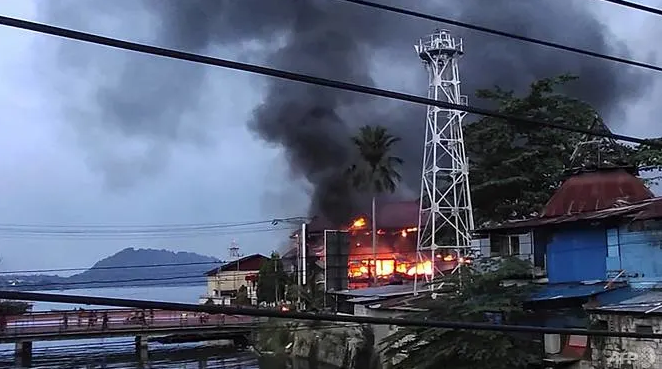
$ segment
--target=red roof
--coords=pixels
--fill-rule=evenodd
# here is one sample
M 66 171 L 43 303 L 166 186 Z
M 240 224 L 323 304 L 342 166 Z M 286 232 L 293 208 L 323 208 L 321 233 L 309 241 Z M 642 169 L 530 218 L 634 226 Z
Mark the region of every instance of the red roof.
M 611 169 L 602 169 L 591 172 L 584 172 L 574 175 L 566 180 L 547 203 L 540 217 L 548 218 L 597 211 L 611 208 L 617 205 L 630 204 L 653 198 L 654 194 L 648 189 L 642 180 L 636 177 L 623 168 L 615 168 Z

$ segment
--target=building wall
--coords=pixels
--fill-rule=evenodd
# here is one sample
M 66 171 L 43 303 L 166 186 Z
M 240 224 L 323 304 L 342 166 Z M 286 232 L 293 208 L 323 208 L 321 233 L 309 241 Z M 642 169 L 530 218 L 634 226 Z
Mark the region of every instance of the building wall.
M 260 270 L 253 270 L 249 271 L 223 271 L 211 276 L 207 276 L 207 295 L 211 297 L 219 297 L 223 292 L 236 291 L 242 286 L 247 286 L 249 298 L 252 300 L 257 298 L 256 289 L 252 282 L 247 281 L 246 277 L 250 275 L 257 275 Z
M 608 254 L 607 263 L 609 275 L 613 277 L 624 269 L 624 276 L 632 281 L 651 282 L 657 282 L 662 281 L 662 263 L 658 263 L 662 258 L 662 223 L 651 221 L 627 224 L 608 230 Z
M 547 270 L 549 283 L 561 283 L 597 280 L 605 280 L 607 276 L 607 268 L 606 264 L 607 254 L 607 232 L 602 226 L 592 227 L 587 227 L 558 230 L 554 233 L 551 240 L 547 246 Z
M 594 369 L 619 369 L 623 368 L 638 369 L 650 369 L 662 367 L 662 342 L 655 340 L 627 338 L 618 338 L 604 337 L 604 338 L 591 338 L 591 362 L 584 363 L 584 367 Z M 592 319 L 603 322 L 608 330 L 622 332 L 643 332 L 662 333 L 662 318 L 654 317 L 642 319 L 624 315 L 593 315 Z
M 480 249 L 481 256 L 486 257 L 511 256 L 516 256 L 524 260 L 533 261 L 533 253 L 534 247 L 532 233 L 528 232 L 526 233 L 498 234 L 492 234 L 486 238 L 479 238 L 472 240 L 472 246 Z

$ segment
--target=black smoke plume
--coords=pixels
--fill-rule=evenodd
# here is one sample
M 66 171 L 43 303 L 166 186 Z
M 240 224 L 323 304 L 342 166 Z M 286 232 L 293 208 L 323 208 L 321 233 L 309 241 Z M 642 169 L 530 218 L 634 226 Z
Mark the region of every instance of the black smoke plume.
M 444 25 L 386 13 L 334 0 L 143 0 L 139 11 L 157 20 L 157 43 L 194 52 L 203 52 L 216 45 L 240 45 L 251 40 L 273 45 L 283 42 L 282 47 L 267 48 L 256 56 L 270 66 L 330 78 L 424 94 L 427 89 L 425 72 L 412 49 L 417 39 Z M 263 140 L 284 147 L 293 174 L 306 178 L 312 185 L 311 211 L 336 221 L 347 220 L 348 214 L 364 203 L 343 182 L 341 175 L 353 156 L 348 137 L 362 124 L 382 124 L 403 139 L 398 154 L 406 161 L 403 189 L 416 193 L 420 174 L 425 107 L 393 102 L 340 91 L 280 80 L 271 80 L 264 100 L 255 110 L 249 125 Z M 495 86 L 522 91 L 535 79 L 566 73 L 578 74 L 580 79 L 569 92 L 592 103 L 606 116 L 618 114 L 626 101 L 640 96 L 648 86 L 641 72 L 611 63 L 497 37 L 451 28 L 454 35 L 464 37 L 466 54 L 461 65 L 463 92 L 471 97 L 476 89 Z M 160 147 L 181 142 L 186 136 L 195 136 L 207 127 L 184 126 L 180 116 L 193 110 L 202 93 L 203 69 L 195 66 L 160 62 L 151 58 L 133 57 L 123 67 L 123 72 L 113 84 L 100 86 L 98 105 L 108 129 L 155 143 Z M 627 47 L 614 42 L 607 29 L 579 2 L 508 0 L 425 1 L 418 9 L 524 35 L 547 39 L 608 54 L 627 55 Z M 128 7 L 128 0 L 115 0 L 111 2 L 98 1 L 70 7 L 62 2 L 48 2 L 48 14 L 59 19 L 74 12 L 83 20 L 85 15 L 100 11 L 119 18 L 137 9 Z M 389 4 L 412 7 L 412 2 L 391 0 Z M 72 50 L 61 52 L 63 62 Z

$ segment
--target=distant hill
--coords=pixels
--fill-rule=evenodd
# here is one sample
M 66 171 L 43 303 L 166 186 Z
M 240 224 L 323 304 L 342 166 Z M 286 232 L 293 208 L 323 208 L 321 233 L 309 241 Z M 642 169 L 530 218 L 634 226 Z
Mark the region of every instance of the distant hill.
M 216 258 L 188 252 L 175 252 L 167 250 L 143 249 L 127 248 L 111 256 L 101 260 L 84 272 L 67 277 L 48 275 L 12 276 L 1 276 L 0 281 L 0 286 L 11 287 L 24 290 L 29 289 L 35 290 L 40 289 L 78 289 L 114 287 L 195 285 L 204 284 L 206 280 L 204 273 L 218 265 L 221 261 Z

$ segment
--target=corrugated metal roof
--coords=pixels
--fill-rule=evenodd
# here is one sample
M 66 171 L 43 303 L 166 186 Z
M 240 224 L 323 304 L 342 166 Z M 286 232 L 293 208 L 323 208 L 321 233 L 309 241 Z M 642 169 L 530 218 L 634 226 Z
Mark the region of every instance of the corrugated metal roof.
M 602 220 L 610 218 L 627 217 L 636 220 L 644 220 L 649 219 L 662 218 L 662 197 L 658 197 L 627 205 L 618 205 L 612 208 L 591 212 L 582 213 L 571 215 L 560 216 L 552 218 L 536 218 L 506 222 L 498 225 L 490 226 L 476 230 L 476 233 L 484 233 L 496 230 L 510 230 L 542 227 L 574 222 Z
M 612 290 L 613 289 L 606 290 L 605 287 L 606 283 L 599 282 L 594 284 L 559 284 L 547 285 L 540 290 L 533 294 L 529 301 L 540 301 L 577 298 L 588 297 L 604 293 Z M 618 285 L 613 288 L 622 288 L 622 286 Z
M 480 233 L 495 230 L 504 230 L 528 228 L 534 228 L 572 222 L 601 220 L 610 218 L 627 216 L 639 220 L 662 218 L 662 197 L 654 197 L 653 193 L 646 187 L 642 180 L 636 177 L 623 168 L 604 168 L 591 172 L 581 172 L 567 179 L 548 202 L 540 217 L 507 222 L 500 224 L 483 227 L 475 232 Z
M 345 290 L 333 292 L 333 294 L 340 295 L 355 297 L 386 297 L 401 296 L 409 294 L 413 294 L 413 285 L 385 285 L 387 286 L 372 287 L 350 290 Z
M 568 178 L 555 193 L 543 209 L 541 217 L 556 217 L 588 212 L 593 212 L 605 209 L 611 208 L 620 203 L 634 203 L 653 198 L 654 194 L 648 189 L 642 180 L 636 177 L 623 168 L 603 168 L 592 172 L 581 172 Z
M 626 296 L 618 301 L 612 301 L 606 302 L 597 307 L 590 309 L 591 312 L 596 313 L 629 313 L 638 314 L 642 313 L 657 314 L 662 314 L 662 290 L 643 290 L 631 289 L 631 296 Z

